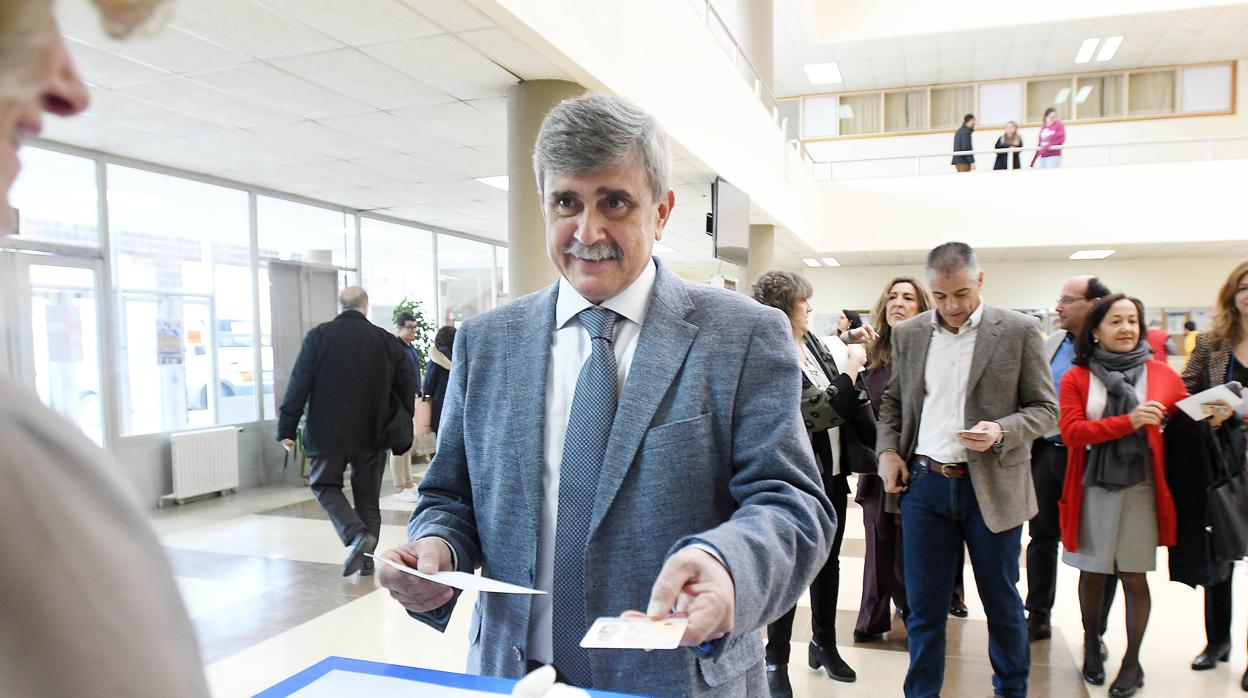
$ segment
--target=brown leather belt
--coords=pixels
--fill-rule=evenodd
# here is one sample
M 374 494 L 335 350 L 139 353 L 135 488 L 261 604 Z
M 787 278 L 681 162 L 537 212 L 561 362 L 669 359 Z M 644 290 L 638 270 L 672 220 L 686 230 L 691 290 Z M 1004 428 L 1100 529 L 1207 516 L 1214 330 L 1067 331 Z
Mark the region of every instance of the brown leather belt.
M 921 466 L 929 472 L 941 475 L 947 478 L 958 479 L 967 477 L 969 473 L 967 463 L 963 462 L 957 463 L 941 463 L 923 455 L 915 455 L 912 460 L 917 465 Z

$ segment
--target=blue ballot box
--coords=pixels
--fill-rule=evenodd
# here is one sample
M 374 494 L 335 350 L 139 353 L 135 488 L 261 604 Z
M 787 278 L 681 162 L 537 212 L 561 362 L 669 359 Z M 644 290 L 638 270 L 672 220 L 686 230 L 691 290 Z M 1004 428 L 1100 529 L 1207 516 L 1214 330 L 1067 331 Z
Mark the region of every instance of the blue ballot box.
M 331 656 L 258 694 L 254 698 L 275 698 L 293 696 L 300 698 L 313 698 L 351 696 L 420 696 L 424 698 L 470 698 L 474 696 L 509 695 L 516 681 L 502 678 L 469 675 Z M 589 691 L 596 698 L 634 698 L 623 694 L 600 691 Z

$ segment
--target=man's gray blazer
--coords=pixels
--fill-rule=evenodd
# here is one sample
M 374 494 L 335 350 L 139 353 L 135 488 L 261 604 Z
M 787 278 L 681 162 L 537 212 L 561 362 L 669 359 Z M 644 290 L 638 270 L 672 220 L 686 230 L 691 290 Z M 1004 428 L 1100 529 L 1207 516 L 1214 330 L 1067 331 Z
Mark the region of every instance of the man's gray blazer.
M 968 381 L 964 429 L 984 420 L 998 422 L 1006 432 L 1001 448 L 980 453 L 968 450 L 968 465 L 974 490 L 987 528 L 994 532 L 1009 530 L 1032 518 L 1038 512 L 1030 465 L 1031 442 L 1055 426 L 1058 410 L 1052 376 L 1035 319 L 1021 313 L 986 305 L 978 329 Z M 926 389 L 925 374 L 935 311 L 927 311 L 894 327 L 893 374 L 883 396 L 877 428 L 877 453 L 892 449 L 908 462 L 915 454 Z
M 591 650 L 594 688 L 651 695 L 692 696 L 767 696 L 760 629 L 793 607 L 826 560 L 837 522 L 822 488 L 799 411 L 800 375 L 789 322 L 783 314 L 739 294 L 683 282 L 660 264 L 628 379 L 622 389 L 593 506 L 585 566 L 586 604 L 590 618 L 646 609 L 652 585 L 668 555 L 694 541 L 709 544 L 722 555 L 736 587 L 734 630 L 708 658 L 685 649 L 671 651 Z M 409 539 L 440 536 L 454 547 L 458 569 L 525 586 L 534 584 L 542 501 L 544 406 L 558 284 L 465 322 L 457 334 L 436 455 L 420 487 L 420 499 L 409 523 Z M 524 675 L 531 605 L 529 596 L 481 594 L 470 625 L 469 672 L 508 677 Z M 455 603 L 414 616 L 444 630 Z

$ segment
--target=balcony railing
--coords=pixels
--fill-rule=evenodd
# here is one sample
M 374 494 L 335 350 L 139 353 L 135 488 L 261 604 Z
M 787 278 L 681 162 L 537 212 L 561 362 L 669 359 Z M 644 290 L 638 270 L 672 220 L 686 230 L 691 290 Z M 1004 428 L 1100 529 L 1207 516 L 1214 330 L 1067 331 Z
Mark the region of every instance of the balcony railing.
M 1248 158 L 1248 135 L 1222 137 L 1106 143 L 1102 144 L 1067 144 L 1059 148 L 1062 155 L 1061 168 L 1135 164 L 1203 161 Z M 817 180 L 829 181 L 950 174 L 955 172 L 951 161 L 954 156 L 974 155 L 976 160 L 974 174 L 992 173 L 997 153 L 1018 153 L 1021 167 L 1028 170 L 1037 149 L 1034 145 L 1020 148 L 949 152 L 814 162 L 814 173 Z M 1007 167 L 1012 169 L 1013 156 L 1006 157 Z

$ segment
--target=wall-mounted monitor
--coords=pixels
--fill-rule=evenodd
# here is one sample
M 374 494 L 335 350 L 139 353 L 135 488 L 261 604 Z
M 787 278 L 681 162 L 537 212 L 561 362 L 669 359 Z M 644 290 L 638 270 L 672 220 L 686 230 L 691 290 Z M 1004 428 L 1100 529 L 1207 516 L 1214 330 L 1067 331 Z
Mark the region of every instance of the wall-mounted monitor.
M 718 176 L 712 184 L 712 209 L 708 223 L 708 231 L 713 237 L 713 253 L 716 258 L 742 267 L 746 266 L 748 259 L 750 202 L 746 194 Z

